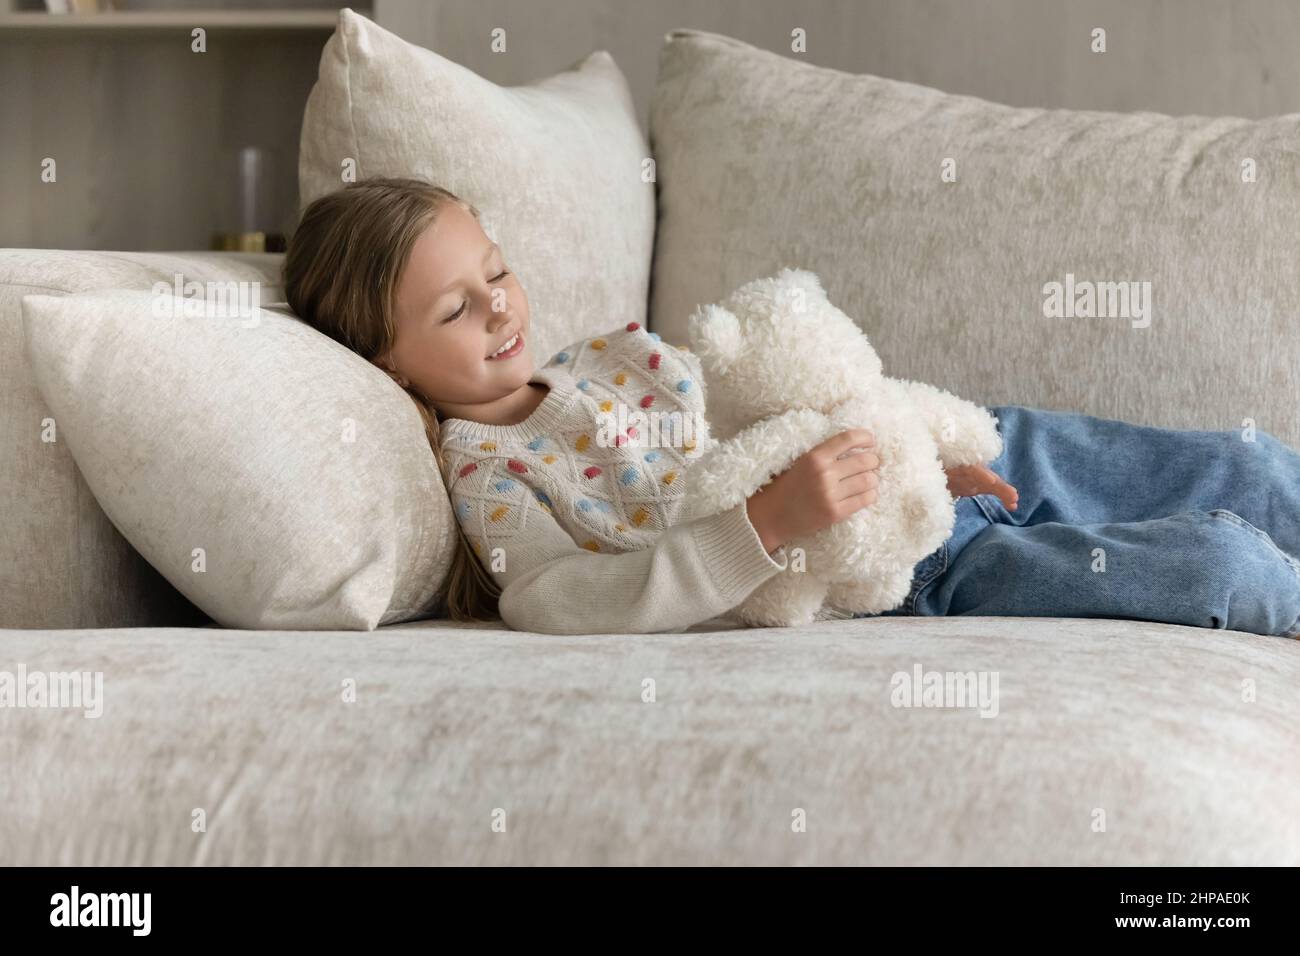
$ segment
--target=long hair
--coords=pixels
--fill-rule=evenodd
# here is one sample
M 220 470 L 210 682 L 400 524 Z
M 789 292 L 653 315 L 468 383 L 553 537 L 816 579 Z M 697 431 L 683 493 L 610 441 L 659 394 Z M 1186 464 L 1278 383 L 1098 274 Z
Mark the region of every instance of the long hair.
M 415 178 L 374 178 L 355 182 L 308 204 L 288 246 L 281 275 L 287 302 L 298 317 L 368 360 L 387 353 L 395 341 L 394 295 L 414 242 L 450 202 L 480 219 L 478 208 L 447 190 Z M 458 521 L 457 531 L 455 548 L 445 587 L 445 605 L 449 616 L 458 621 L 499 621 L 499 587 L 477 558 Z M 447 489 L 451 486 L 446 462 L 440 448 L 437 413 L 411 384 L 406 389 L 422 416 L 425 434 Z

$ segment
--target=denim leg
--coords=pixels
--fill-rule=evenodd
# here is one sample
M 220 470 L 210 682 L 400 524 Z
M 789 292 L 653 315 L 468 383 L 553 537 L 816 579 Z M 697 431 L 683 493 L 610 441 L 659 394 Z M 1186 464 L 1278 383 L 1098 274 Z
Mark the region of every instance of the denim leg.
M 1229 510 L 1187 511 L 1137 522 L 1072 524 L 1050 521 L 1026 525 L 992 524 L 970 541 L 918 595 L 913 613 L 931 615 L 1090 617 L 1137 619 L 1292 637 L 1300 636 L 1300 567 L 1262 532 Z
M 1081 414 L 1008 405 L 991 407 L 1004 438 L 1004 453 L 989 466 L 1019 490 L 1019 508 L 1010 513 L 991 495 L 976 498 L 993 522 L 1024 526 L 1045 522 L 1080 524 L 1145 521 L 1187 511 L 1229 510 L 1268 536 L 1286 553 L 1300 557 L 1300 453 L 1266 432 L 1223 431 L 1155 428 Z
M 967 520 L 968 531 L 921 564 L 906 605 L 892 613 L 1121 617 L 1279 634 L 1295 628 L 1300 570 L 1300 453 L 1265 432 L 1155 428 L 1083 414 L 1004 405 L 991 407 L 1004 439 L 1004 452 L 990 466 L 1019 490 L 1019 508 L 1011 513 L 991 494 L 968 499 L 992 525 L 985 529 Z

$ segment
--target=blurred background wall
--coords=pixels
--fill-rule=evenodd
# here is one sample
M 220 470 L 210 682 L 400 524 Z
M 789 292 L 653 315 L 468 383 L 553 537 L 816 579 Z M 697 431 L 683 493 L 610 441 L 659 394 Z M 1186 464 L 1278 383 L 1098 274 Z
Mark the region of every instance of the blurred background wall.
M 1257 116 L 1300 111 L 1300 0 L 372 0 L 356 5 L 383 26 L 504 85 L 528 82 L 562 70 L 596 48 L 608 49 L 628 78 L 644 129 L 664 33 L 679 26 L 715 31 L 807 62 L 852 72 L 868 72 L 1017 105 Z M 267 157 L 268 224 L 288 232 L 296 220 L 296 159 L 302 110 L 339 3 L 312 0 L 121 0 L 133 14 L 73 28 L 39 19 L 40 1 L 0 0 L 0 246 L 99 249 L 202 249 L 229 215 L 234 151 L 252 145 Z M 206 54 L 191 51 L 190 28 L 204 19 L 195 9 L 219 9 L 227 20 L 210 28 Z M 39 181 L 44 157 L 58 158 L 58 188 Z M 791 30 L 806 30 L 807 53 L 791 53 Z M 1092 30 L 1105 28 L 1107 53 L 1091 53 Z M 491 31 L 506 30 L 507 52 L 491 52 Z
M 608 49 L 627 76 L 643 120 L 647 115 L 663 33 L 678 26 L 720 32 L 789 56 L 791 29 L 806 29 L 808 62 L 851 72 L 867 72 L 1022 106 L 1262 116 L 1300 111 L 1300 0 L 651 0 L 471 0 L 376 0 L 376 20 L 403 37 L 431 48 L 500 83 L 520 83 L 555 72 L 596 48 Z M 496 25 L 507 29 L 510 45 L 506 55 L 489 51 L 488 34 Z M 1089 50 L 1093 27 L 1107 30 L 1107 53 L 1098 57 Z

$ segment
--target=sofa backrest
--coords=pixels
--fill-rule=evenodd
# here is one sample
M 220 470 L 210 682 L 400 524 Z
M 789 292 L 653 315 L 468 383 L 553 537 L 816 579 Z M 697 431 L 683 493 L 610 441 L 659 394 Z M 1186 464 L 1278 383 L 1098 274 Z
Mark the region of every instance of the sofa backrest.
M 1300 187 L 1299 114 L 1259 120 L 1016 108 L 891 80 L 816 67 L 718 34 L 676 29 L 663 45 L 650 128 L 658 175 L 658 224 L 651 290 L 651 327 L 675 344 L 686 344 L 687 317 L 699 304 L 719 301 L 741 283 L 791 265 L 819 273 L 831 299 L 867 331 L 891 376 L 923 380 L 985 405 L 1007 403 L 1071 410 L 1166 427 L 1265 430 L 1300 448 Z

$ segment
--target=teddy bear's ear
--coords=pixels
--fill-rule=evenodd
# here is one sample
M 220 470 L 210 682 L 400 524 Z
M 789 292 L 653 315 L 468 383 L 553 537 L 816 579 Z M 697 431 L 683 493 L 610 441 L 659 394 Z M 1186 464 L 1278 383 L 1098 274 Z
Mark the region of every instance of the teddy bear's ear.
M 721 306 L 710 304 L 699 308 L 688 318 L 688 333 L 692 351 L 698 356 L 706 368 L 722 371 L 743 346 L 743 334 L 736 316 Z
M 824 293 L 824 289 L 819 276 L 813 271 L 797 267 L 785 267 L 777 275 L 778 279 L 795 286 L 801 287 L 810 292 Z

